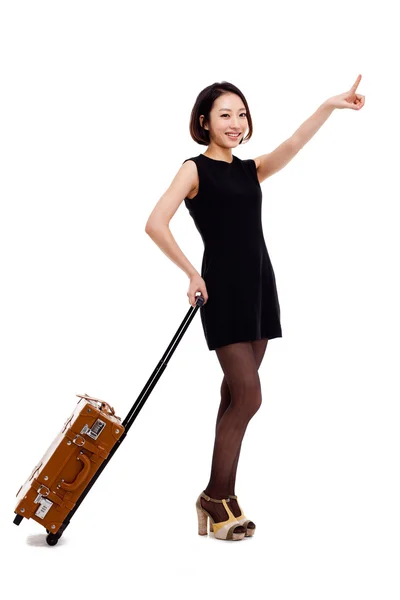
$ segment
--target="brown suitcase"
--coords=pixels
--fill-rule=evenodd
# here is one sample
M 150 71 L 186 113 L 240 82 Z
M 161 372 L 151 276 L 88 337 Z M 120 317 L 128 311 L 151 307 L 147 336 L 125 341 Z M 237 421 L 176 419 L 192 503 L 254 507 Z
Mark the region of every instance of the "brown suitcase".
M 24 518 L 34 520 L 47 529 L 46 541 L 50 546 L 56 545 L 77 509 L 126 436 L 128 431 L 166 367 L 169 360 L 198 309 L 205 301 L 201 295 L 196 298 L 196 306 L 190 308 L 164 354 L 123 422 L 116 416 L 113 408 L 106 401 L 86 395 L 75 394 L 80 398 L 72 414 L 67 420 L 60 432 L 17 494 L 18 501 L 15 512 L 14 524 L 19 525 Z
M 30 518 L 38 522 L 50 532 L 57 533 L 69 513 L 75 506 L 80 495 L 122 435 L 125 430 L 119 417 L 115 416 L 113 408 L 106 402 L 89 396 L 76 394 L 80 398 L 75 409 L 58 435 L 17 494 L 18 503 L 15 512 L 28 519 Z

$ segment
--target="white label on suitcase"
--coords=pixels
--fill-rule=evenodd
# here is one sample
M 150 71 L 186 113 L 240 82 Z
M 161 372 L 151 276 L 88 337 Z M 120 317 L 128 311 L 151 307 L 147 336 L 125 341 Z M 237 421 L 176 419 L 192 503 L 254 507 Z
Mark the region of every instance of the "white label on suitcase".
M 40 502 L 40 506 L 39 507 L 35 513 L 35 515 L 42 519 L 45 517 L 53 504 L 51 501 L 46 498 L 42 497 L 39 502 Z

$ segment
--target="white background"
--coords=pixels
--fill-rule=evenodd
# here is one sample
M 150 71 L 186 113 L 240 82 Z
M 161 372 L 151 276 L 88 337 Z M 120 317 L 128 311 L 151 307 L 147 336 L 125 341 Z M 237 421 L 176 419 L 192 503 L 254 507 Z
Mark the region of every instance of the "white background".
M 398 150 L 399 130 L 397 62 L 399 43 L 393 3 L 248 2 L 158 2 L 149 4 L 117 1 L 21 2 L 3 1 L 0 14 L 1 152 L 1 328 L 2 466 L 1 521 L 3 560 L 2 588 L 10 586 L 18 597 L 41 598 L 49 592 L 61 599 L 94 592 L 97 599 L 131 595 L 144 599 L 168 596 L 184 600 L 211 597 L 328 600 L 399 599 L 399 321 Z M 15 495 L 67 419 L 82 392 L 107 400 L 123 418 L 139 394 L 189 309 L 187 275 L 168 259 L 144 232 L 146 219 L 184 161 L 207 149 L 194 143 L 188 132 L 190 112 L 200 90 L 216 81 L 231 81 L 245 93 L 254 122 L 252 141 L 233 150 L 241 160 L 269 152 L 290 136 L 328 97 L 347 91 L 361 72 L 359 92 L 367 97 L 362 111 L 337 110 L 286 168 L 262 183 L 264 236 L 275 271 L 281 308 L 282 338 L 270 340 L 260 371 L 264 403 L 245 431 L 235 489 L 244 512 L 258 525 L 255 537 L 236 544 L 198 536 L 195 500 L 209 480 L 222 372 L 216 354 L 207 348 L 198 312 L 121 448 L 86 499 L 56 547 L 46 546 L 44 529 L 32 520 L 13 525 Z M 204 245 L 183 202 L 170 224 L 175 240 L 199 272 Z

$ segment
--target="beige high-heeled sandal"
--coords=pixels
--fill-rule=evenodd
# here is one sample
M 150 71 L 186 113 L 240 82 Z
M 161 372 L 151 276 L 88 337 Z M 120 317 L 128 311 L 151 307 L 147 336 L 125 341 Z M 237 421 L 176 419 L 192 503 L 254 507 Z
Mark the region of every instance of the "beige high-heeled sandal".
M 214 533 L 214 537 L 217 539 L 226 540 L 241 540 L 246 536 L 246 530 L 240 533 L 234 531 L 241 525 L 235 517 L 228 507 L 229 498 L 220 500 L 211 498 L 203 491 L 199 496 L 196 502 L 196 507 L 198 519 L 198 531 L 199 535 L 207 535 L 207 519 L 210 518 L 210 533 Z M 201 497 L 208 501 L 222 503 L 229 516 L 229 517 L 226 521 L 216 522 L 214 520 L 210 513 L 201 505 Z
M 240 517 L 235 517 L 240 524 L 246 528 L 246 532 L 245 536 L 248 537 L 253 536 L 255 532 L 256 526 L 252 521 L 246 518 L 237 500 L 237 497 L 238 496 L 232 495 L 228 495 L 228 498 L 233 499 L 237 501 L 238 507 L 241 512 L 242 513 L 238 516 Z

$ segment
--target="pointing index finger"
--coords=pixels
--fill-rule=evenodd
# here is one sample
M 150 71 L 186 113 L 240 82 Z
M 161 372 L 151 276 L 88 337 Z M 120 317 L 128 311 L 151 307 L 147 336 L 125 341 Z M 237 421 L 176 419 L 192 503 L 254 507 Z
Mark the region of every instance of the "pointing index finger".
M 361 74 L 359 74 L 355 82 L 352 87 L 352 91 L 355 91 L 357 88 L 361 80 Z

